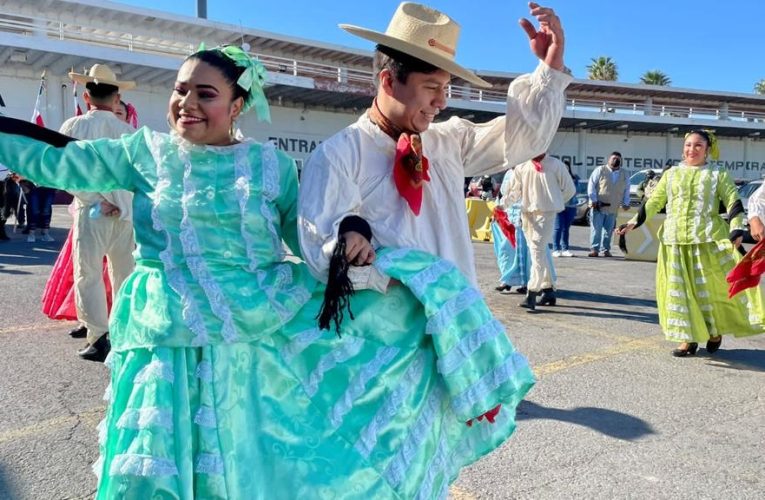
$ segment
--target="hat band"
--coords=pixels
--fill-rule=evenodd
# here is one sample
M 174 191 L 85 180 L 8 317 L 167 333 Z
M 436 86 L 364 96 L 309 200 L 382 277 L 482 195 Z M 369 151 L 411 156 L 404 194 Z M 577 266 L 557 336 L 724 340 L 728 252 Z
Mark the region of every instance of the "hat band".
M 456 51 L 448 46 L 443 44 L 439 42 L 434 38 L 430 38 L 427 43 L 430 46 L 445 52 L 449 54 L 453 57 L 456 55 Z

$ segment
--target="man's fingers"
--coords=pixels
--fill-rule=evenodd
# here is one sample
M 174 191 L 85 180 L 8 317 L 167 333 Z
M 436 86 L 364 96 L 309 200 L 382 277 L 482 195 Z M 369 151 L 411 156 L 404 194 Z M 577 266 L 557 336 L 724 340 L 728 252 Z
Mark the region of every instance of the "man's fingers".
M 528 19 L 523 18 L 518 21 L 520 25 L 526 33 L 529 39 L 531 40 L 535 38 L 538 33 L 533 25 Z

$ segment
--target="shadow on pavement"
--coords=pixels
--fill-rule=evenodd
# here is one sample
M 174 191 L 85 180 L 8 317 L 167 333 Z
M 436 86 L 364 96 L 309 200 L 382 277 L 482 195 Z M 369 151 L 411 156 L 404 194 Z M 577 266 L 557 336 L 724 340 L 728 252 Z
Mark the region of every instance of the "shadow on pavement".
M 2 465 L 0 465 L 0 498 L 7 499 L 13 499 L 19 497 L 13 486 L 11 479 L 7 475 Z
M 723 345 L 720 350 L 709 356 L 707 364 L 713 367 L 725 368 L 729 369 L 755 371 L 765 372 L 765 351 L 750 349 L 737 349 L 725 350 L 725 340 L 723 340 Z
M 28 243 L 25 235 L 19 233 L 9 234 L 12 240 L 0 243 L 0 273 L 11 274 L 21 274 L 17 271 L 13 273 L 12 268 L 23 266 L 52 265 L 55 261 L 61 248 L 66 240 L 68 229 L 51 228 L 50 234 L 56 240 L 53 242 L 44 242 L 38 241 L 34 243 Z
M 656 300 L 651 300 L 601 294 L 589 292 L 568 290 L 559 290 L 555 293 L 560 299 L 575 300 L 586 302 L 604 303 L 612 305 L 631 306 L 657 308 Z
M 626 440 L 635 440 L 655 433 L 647 422 L 634 416 L 608 409 L 589 407 L 581 407 L 568 410 L 545 407 L 524 399 L 517 408 L 516 420 L 547 419 L 570 423 L 587 427 L 611 437 Z
M 630 321 L 636 321 L 651 324 L 658 324 L 658 314 L 645 312 L 633 311 L 622 308 L 602 308 L 579 306 L 566 303 L 563 303 L 553 307 L 539 306 L 536 308 L 537 313 L 547 313 L 595 318 L 616 319 L 622 319 Z M 590 311 L 601 311 L 599 312 L 588 312 Z

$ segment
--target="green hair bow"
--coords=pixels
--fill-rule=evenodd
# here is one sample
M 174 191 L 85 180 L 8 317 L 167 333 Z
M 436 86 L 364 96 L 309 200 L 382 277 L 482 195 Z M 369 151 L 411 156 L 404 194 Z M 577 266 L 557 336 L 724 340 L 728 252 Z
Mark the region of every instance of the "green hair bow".
M 242 113 L 254 108 L 259 119 L 270 123 L 270 112 L 268 103 L 263 89 L 267 79 L 267 71 L 261 62 L 252 58 L 249 54 L 239 47 L 230 45 L 213 48 L 208 50 L 216 50 L 220 52 L 233 62 L 238 67 L 244 69 L 236 84 L 246 92 Z M 207 50 L 203 41 L 196 52 Z

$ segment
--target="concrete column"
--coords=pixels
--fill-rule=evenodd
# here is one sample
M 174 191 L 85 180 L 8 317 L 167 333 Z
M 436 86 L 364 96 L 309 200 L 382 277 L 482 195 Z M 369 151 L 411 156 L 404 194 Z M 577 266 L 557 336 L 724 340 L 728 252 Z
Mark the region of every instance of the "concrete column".
M 582 165 L 572 165 L 572 168 L 577 175 L 582 179 L 586 179 L 588 174 L 586 165 L 587 149 L 587 130 L 581 127 L 578 132 L 577 159 Z

